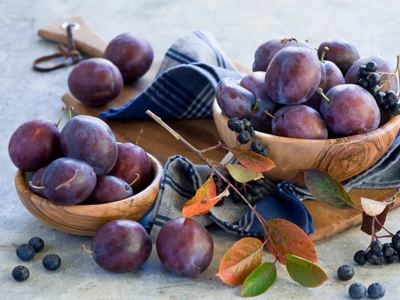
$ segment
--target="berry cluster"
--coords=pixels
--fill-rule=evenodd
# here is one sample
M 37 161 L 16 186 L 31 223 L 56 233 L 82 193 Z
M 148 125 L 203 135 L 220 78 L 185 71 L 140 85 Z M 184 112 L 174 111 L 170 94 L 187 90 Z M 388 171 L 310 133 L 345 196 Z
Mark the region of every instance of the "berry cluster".
M 225 176 L 231 184 L 235 186 L 235 187 L 251 205 L 255 204 L 269 193 L 269 188 L 268 188 L 266 179 L 262 178 L 245 183 L 241 183 L 234 180 L 230 174 L 228 174 Z M 226 201 L 231 201 L 236 204 L 246 204 L 240 196 L 240 195 L 235 192 L 232 187 L 229 188 L 230 196 L 225 196 L 215 205 L 218 206 L 222 205 Z M 214 175 L 214 182 L 216 182 L 217 192 L 220 193 L 227 188 L 227 183 L 220 178 L 216 175 Z
M 27 244 L 21 244 L 16 250 L 16 254 L 19 259 L 26 262 L 32 260 L 36 253 L 40 252 L 44 247 L 44 241 L 39 237 L 32 237 Z M 53 271 L 58 269 L 61 264 L 61 260 L 59 256 L 55 254 L 48 254 L 43 257 L 42 262 L 43 266 L 48 270 Z M 22 265 L 19 265 L 13 269 L 12 273 L 12 277 L 17 281 L 24 281 L 28 279 L 30 275 L 29 269 Z
M 255 135 L 255 131 L 253 127 L 251 125 L 250 121 L 246 119 L 241 120 L 237 118 L 230 118 L 227 123 L 229 129 L 237 133 L 237 138 L 240 144 L 246 144 L 250 142 L 251 137 Z
M 371 61 L 365 65 L 361 65 L 357 71 L 357 77 L 356 84 L 368 90 L 375 99 L 379 107 L 384 111 L 390 111 L 394 115 L 400 115 L 400 103 L 397 95 L 394 91 L 390 90 L 384 92 L 380 91 L 381 75 L 377 73 L 377 65 L 375 62 Z
M 390 264 L 399 261 L 400 245 L 400 230 L 394 235 L 393 235 L 390 243 L 383 243 L 378 240 L 374 240 L 370 245 L 367 251 L 363 250 L 357 251 L 354 256 L 354 260 L 357 264 L 362 265 L 366 264 L 368 262 L 375 265 L 381 265 L 385 263 Z
M 249 143 L 251 138 L 255 135 L 255 130 L 251 125 L 250 121 L 246 119 L 240 120 L 237 118 L 230 118 L 227 123 L 229 129 L 237 133 L 237 138 L 240 144 L 245 144 Z M 269 155 L 269 149 L 265 146 L 258 140 L 253 140 L 250 147 L 252 151 L 253 151 L 266 157 Z

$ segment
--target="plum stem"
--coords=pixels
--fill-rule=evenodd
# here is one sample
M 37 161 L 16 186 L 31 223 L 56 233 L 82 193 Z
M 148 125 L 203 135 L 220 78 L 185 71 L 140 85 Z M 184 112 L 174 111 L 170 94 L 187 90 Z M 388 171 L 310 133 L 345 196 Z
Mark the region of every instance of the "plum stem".
M 81 246 L 82 250 L 87 253 L 91 254 L 95 254 L 96 252 L 97 251 L 88 250 L 84 244 L 82 245 Z
M 324 63 L 324 60 L 326 52 L 330 50 L 329 49 L 326 45 L 323 49 L 320 59 L 321 62 Z
M 276 117 L 269 112 L 268 110 L 264 110 L 264 111 L 267 115 L 273 119 L 275 119 L 276 121 L 277 117 Z
M 39 186 L 33 185 L 32 181 L 29 181 L 28 183 L 30 187 L 31 187 L 35 189 L 42 190 L 47 188 L 47 186 Z
M 133 185 L 134 184 L 140 179 L 140 174 L 139 173 L 135 173 L 136 177 L 129 185 L 131 188 Z
M 62 119 L 64 114 L 65 108 L 66 107 L 62 106 L 62 111 L 60 116 L 58 120 L 55 125 L 58 129 L 58 127 Z
M 138 145 L 139 140 L 140 138 L 143 134 L 143 128 L 141 128 L 138 134 L 135 144 Z
M 324 93 L 322 89 L 323 88 L 318 87 L 317 90 L 317 91 L 329 104 L 333 101 L 327 97 Z
M 255 104 L 252 108 L 252 109 L 250 110 L 255 111 L 258 109 L 259 105 L 260 104 L 262 100 L 261 99 L 257 99 Z
M 283 39 L 280 41 L 280 45 L 282 45 L 286 43 L 291 41 L 295 41 L 298 47 L 300 47 L 300 45 L 297 39 L 293 37 L 291 38 L 287 38 Z
M 72 112 L 74 109 L 74 108 L 71 104 L 68 108 L 68 119 L 71 119 L 72 117 Z
M 397 74 L 400 80 L 400 55 L 397 55 L 396 58 L 397 58 L 396 67 L 393 73 L 388 73 L 392 75 L 380 86 L 380 88 L 384 86 L 385 85 L 389 85 L 391 81 L 394 77 Z M 399 94 L 400 85 L 398 83 L 397 92 L 396 90 L 396 95 L 400 95 Z

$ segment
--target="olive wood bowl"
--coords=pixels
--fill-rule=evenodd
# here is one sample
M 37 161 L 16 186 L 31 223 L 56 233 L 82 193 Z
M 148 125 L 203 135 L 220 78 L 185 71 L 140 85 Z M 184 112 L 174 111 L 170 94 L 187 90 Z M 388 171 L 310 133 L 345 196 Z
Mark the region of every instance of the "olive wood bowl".
M 305 187 L 303 171 L 309 169 L 315 169 L 322 170 L 327 172 L 341 182 L 359 174 L 368 168 L 380 159 L 392 143 L 397 135 L 400 125 L 400 116 L 390 116 L 385 123 L 375 130 L 370 132 L 346 137 L 319 140 L 290 138 L 277 136 L 257 131 L 252 140 L 258 140 L 270 150 L 269 158 L 275 163 L 276 167 L 265 173 L 264 176 L 275 181 L 288 181 L 298 186 Z M 216 127 L 223 141 L 229 148 L 237 145 L 236 134 L 230 130 L 227 126 L 228 117 L 223 113 L 216 100 L 213 102 L 213 116 Z M 245 148 L 250 149 L 251 142 L 243 146 Z
M 84 236 L 93 236 L 100 227 L 111 220 L 120 219 L 125 219 L 138 220 L 144 217 L 153 204 L 157 196 L 163 171 L 163 167 L 159 161 L 151 154 L 147 153 L 151 161 L 153 169 L 153 180 L 149 186 L 142 191 L 128 198 L 111 203 L 101 204 L 80 204 L 67 206 L 59 205 L 51 201 L 41 197 L 32 192 L 27 185 L 28 179 L 28 175 L 18 170 L 15 179 L 15 184 L 18 195 L 21 201 L 31 214 L 40 221 L 49 226 L 56 229 L 67 233 Z

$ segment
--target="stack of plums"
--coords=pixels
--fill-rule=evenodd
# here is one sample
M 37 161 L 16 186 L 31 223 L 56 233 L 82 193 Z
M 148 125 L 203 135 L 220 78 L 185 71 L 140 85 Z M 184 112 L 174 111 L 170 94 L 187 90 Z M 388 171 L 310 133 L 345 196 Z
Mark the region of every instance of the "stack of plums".
M 151 182 L 153 178 L 152 164 L 148 155 L 140 146 L 132 143 L 117 143 L 114 135 L 107 123 L 95 117 L 79 115 L 68 120 L 61 131 L 55 123 L 45 120 L 33 120 L 23 123 L 11 136 L 8 147 L 9 155 L 15 166 L 23 172 L 32 172 L 29 188 L 35 193 L 60 205 L 89 204 L 98 204 L 112 202 L 127 198 L 145 189 Z
M 154 55 L 152 47 L 146 38 L 137 36 L 130 33 L 124 33 L 114 38 L 107 46 L 102 58 L 91 58 L 78 63 L 73 69 L 69 75 L 68 80 L 68 86 L 71 93 L 77 100 L 89 106 L 103 106 L 116 98 L 121 92 L 124 84 L 131 84 L 143 76 L 149 69 L 152 63 Z
M 391 105 L 392 114 L 400 114 L 397 91 L 398 87 L 398 75 L 388 60 L 381 56 L 373 55 L 361 59 L 355 46 L 348 42 L 340 40 L 326 41 L 320 44 L 317 50 L 307 42 L 292 38 L 287 39 L 276 38 L 260 45 L 256 50 L 253 71 L 238 81 L 228 78 L 221 79 L 216 88 L 216 100 L 222 111 L 230 118 L 248 119 L 255 130 L 275 135 L 303 139 L 325 139 L 333 137 L 349 136 L 374 130 L 379 127 L 382 119 L 383 106 L 379 104 L 379 95 L 388 94 L 396 97 Z M 360 84 L 362 70 L 364 70 L 364 80 L 375 81 L 369 85 Z M 368 62 L 376 67 L 367 74 L 365 70 Z

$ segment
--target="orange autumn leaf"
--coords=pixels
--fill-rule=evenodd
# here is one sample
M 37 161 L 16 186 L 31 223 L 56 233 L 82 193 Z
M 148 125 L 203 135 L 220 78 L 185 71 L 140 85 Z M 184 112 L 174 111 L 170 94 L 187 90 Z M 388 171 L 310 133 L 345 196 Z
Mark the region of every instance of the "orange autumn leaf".
M 225 254 L 220 263 L 219 271 L 216 275 L 225 283 L 231 285 L 241 285 L 249 275 L 253 271 L 262 263 L 262 243 L 259 239 L 251 237 L 246 237 L 235 243 Z
M 199 216 L 209 212 L 212 207 L 224 196 L 229 195 L 229 190 L 227 189 L 217 196 L 216 193 L 216 187 L 212 175 L 207 179 L 207 180 L 197 191 L 193 198 L 192 198 L 186 202 L 182 210 L 182 215 L 185 217 Z
M 235 147 L 231 148 L 228 148 L 244 167 L 257 172 L 266 172 L 270 170 L 275 167 L 275 166 L 274 162 L 270 159 L 262 155 L 250 150 L 245 150 L 239 147 Z
M 281 263 L 286 264 L 285 256 L 289 254 L 298 256 L 312 262 L 317 262 L 318 259 L 314 244 L 306 233 L 299 227 L 295 224 L 284 219 L 275 218 L 269 221 L 265 222 L 269 239 L 266 245 L 268 249 Z

